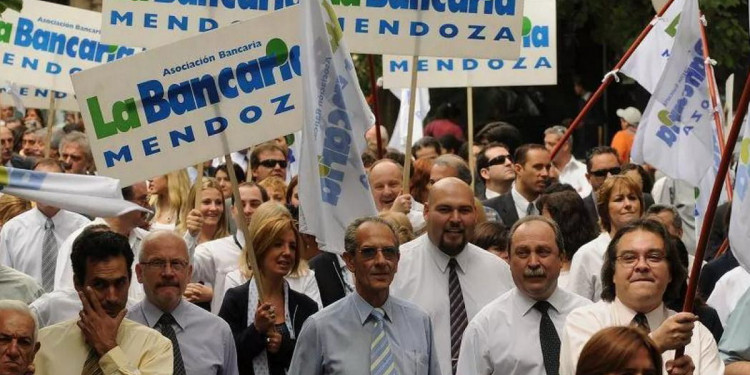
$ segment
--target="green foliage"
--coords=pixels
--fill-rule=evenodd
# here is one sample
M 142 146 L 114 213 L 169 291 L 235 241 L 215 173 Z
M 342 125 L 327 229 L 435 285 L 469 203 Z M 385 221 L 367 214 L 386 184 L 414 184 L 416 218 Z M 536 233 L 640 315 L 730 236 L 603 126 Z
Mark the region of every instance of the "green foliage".
M 0 0 L 0 13 L 4 12 L 7 9 L 11 9 L 20 12 L 22 8 L 22 0 Z

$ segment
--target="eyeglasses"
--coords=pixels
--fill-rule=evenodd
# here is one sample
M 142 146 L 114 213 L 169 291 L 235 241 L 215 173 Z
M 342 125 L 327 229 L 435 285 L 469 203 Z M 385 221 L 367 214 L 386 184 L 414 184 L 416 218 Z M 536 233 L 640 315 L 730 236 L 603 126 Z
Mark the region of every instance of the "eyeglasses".
M 613 168 L 597 170 L 595 171 L 591 171 L 591 174 L 597 177 L 607 177 L 608 174 L 614 175 L 618 175 L 621 171 L 621 167 L 613 167 Z
M 640 259 L 645 258 L 645 262 L 650 266 L 655 266 L 660 264 L 665 261 L 666 257 L 664 253 L 657 251 L 651 251 L 642 256 L 633 252 L 627 252 L 615 257 L 616 260 L 620 262 L 624 266 L 630 268 L 634 267 L 635 265 Z
M 153 260 L 148 262 L 141 262 L 140 264 L 144 265 L 151 269 L 156 270 L 165 270 L 168 264 L 171 268 L 171 269 L 177 272 L 184 271 L 188 265 L 188 262 L 183 260 L 173 260 L 167 261 L 162 259 Z
M 359 251 L 363 258 L 368 260 L 376 257 L 379 250 L 382 253 L 384 258 L 388 260 L 395 260 L 399 255 L 399 249 L 396 247 L 385 247 L 381 248 L 371 247 L 363 247 L 359 249 Z
M 506 160 L 508 160 L 512 162 L 510 155 L 499 155 L 489 160 L 487 166 L 490 167 L 496 165 L 505 164 Z
M 260 165 L 267 168 L 273 168 L 277 165 L 278 165 L 282 168 L 286 168 L 287 166 L 287 161 L 285 160 L 270 159 L 266 159 L 259 162 Z

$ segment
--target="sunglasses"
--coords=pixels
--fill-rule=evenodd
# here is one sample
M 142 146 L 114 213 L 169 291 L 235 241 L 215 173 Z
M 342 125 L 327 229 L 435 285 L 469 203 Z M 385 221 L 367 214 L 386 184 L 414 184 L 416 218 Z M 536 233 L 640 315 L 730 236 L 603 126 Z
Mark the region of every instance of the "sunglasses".
M 498 165 L 505 164 L 506 160 L 508 160 L 512 162 L 510 155 L 499 155 L 492 159 L 488 161 L 488 162 L 487 166 L 490 167 L 496 165 Z
M 285 160 L 267 159 L 259 162 L 259 166 L 260 165 L 267 168 L 273 168 L 277 165 L 278 165 L 282 168 L 286 168 L 287 166 L 287 161 Z
M 379 249 L 375 247 L 371 247 L 367 246 L 362 248 L 358 250 L 364 259 L 372 259 L 376 257 L 379 250 L 382 253 L 384 258 L 388 260 L 393 260 L 399 257 L 399 249 L 396 247 L 384 247 Z
M 618 167 L 612 167 L 614 168 L 597 170 L 595 171 L 591 171 L 591 174 L 597 177 L 607 177 L 608 174 L 615 175 L 621 174 L 620 173 L 622 168 Z

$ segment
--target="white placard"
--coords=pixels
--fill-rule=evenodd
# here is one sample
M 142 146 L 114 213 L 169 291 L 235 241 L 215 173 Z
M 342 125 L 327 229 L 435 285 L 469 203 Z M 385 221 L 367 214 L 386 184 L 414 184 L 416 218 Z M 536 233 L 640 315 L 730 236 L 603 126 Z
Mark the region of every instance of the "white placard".
M 42 89 L 29 86 L 20 86 L 15 88 L 15 94 L 17 94 L 25 108 L 49 109 L 49 97 L 53 91 L 48 89 Z M 54 92 L 55 100 L 55 109 L 69 111 L 79 111 L 78 103 L 76 101 L 74 95 L 62 92 Z M 7 91 L 9 87 L 0 87 L 0 101 L 5 105 L 13 105 L 14 101 L 12 96 Z
M 98 172 L 102 175 L 119 178 L 124 185 L 191 165 L 287 134 L 293 133 L 301 128 L 303 108 L 299 33 L 297 7 L 294 7 L 148 51 L 129 58 L 75 74 L 73 80 Z M 116 85 L 112 83 L 111 77 L 117 77 Z M 290 25 L 282 28 L 277 25 Z
M 522 47 L 518 60 L 503 59 L 498 53 L 493 59 L 420 57 L 416 67 L 418 74 L 418 88 L 508 86 L 557 85 L 556 7 L 554 0 L 525 0 L 523 27 L 521 35 Z M 383 83 L 385 88 L 409 88 L 411 83 L 412 60 L 411 56 L 396 56 L 384 55 L 383 60 Z
M 0 24 L 0 76 L 11 78 L 17 84 L 26 85 L 73 94 L 73 88 L 69 74 L 135 54 L 137 49 L 127 47 L 100 43 L 101 13 L 35 0 L 24 0 L 22 13 L 9 9 L 2 13 Z
M 521 36 L 523 0 L 334 0 L 333 7 L 352 53 L 386 54 L 516 59 L 519 55 Z M 103 0 L 102 37 L 107 42 L 134 45 L 150 48 L 266 13 L 294 6 L 298 0 Z

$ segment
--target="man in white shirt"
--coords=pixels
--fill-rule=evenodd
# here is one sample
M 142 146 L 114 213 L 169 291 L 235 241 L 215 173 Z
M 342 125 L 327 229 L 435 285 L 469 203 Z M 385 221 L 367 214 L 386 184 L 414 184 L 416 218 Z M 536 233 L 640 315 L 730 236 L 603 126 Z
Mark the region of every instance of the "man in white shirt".
M 512 275 L 516 287 L 485 306 L 469 324 L 463 337 L 457 372 L 461 374 L 544 375 L 558 374 L 559 366 L 560 335 L 567 314 L 575 308 L 591 303 L 586 299 L 558 288 L 557 281 L 561 269 L 564 244 L 560 229 L 554 221 L 541 216 L 532 215 L 520 220 L 511 228 L 509 240 L 509 261 Z
M 374 162 L 368 173 L 368 180 L 370 184 L 373 197 L 378 212 L 389 211 L 394 211 L 404 213 L 409 219 L 415 232 L 423 229 L 425 224 L 423 214 L 423 205 L 415 200 L 408 192 L 404 193 L 402 184 L 403 168 L 393 160 L 385 158 Z
M 38 202 L 35 207 L 8 221 L 0 231 L 0 263 L 24 273 L 32 277 L 48 292 L 53 291 L 55 271 L 60 245 L 69 235 L 87 224 L 90 220 L 79 214 L 43 204 Z M 59 162 L 53 159 L 41 159 L 35 166 L 34 171 L 63 173 L 63 169 Z
M 559 182 L 570 184 L 579 194 L 583 198 L 591 194 L 592 188 L 587 178 L 587 173 L 585 164 L 572 157 L 573 139 L 572 135 L 560 149 L 553 160 L 554 165 L 559 171 Z M 564 126 L 558 125 L 547 128 L 544 132 L 544 144 L 547 150 L 551 153 L 554 148 L 567 130 Z
M 678 253 L 663 225 L 653 220 L 639 219 L 625 226 L 618 231 L 608 247 L 602 272 L 602 301 L 576 309 L 568 315 L 562 335 L 560 363 L 560 375 L 574 375 L 581 350 L 592 335 L 605 327 L 632 325 L 647 331 L 662 352 L 664 363 L 663 373 L 668 374 L 668 369 L 676 367 L 684 374 L 694 367 L 694 375 L 708 375 L 723 374 L 724 366 L 719 357 L 716 343 L 710 331 L 699 322 L 693 313 L 677 313 L 666 308 L 663 301 L 672 299 L 679 292 L 686 277 L 686 271 L 681 265 Z M 685 347 L 685 356 L 674 361 L 675 348 Z
M 401 246 L 401 257 L 398 271 L 392 285 L 392 295 L 414 303 L 426 311 L 432 320 L 441 374 L 455 374 L 462 334 L 467 324 L 485 305 L 513 287 L 508 265 L 500 258 L 467 242 L 472 235 L 477 216 L 472 189 L 464 182 L 452 176 L 437 181 L 430 190 L 428 203 L 425 207 L 425 217 L 427 224 L 427 233 Z
M 513 162 L 508 148 L 505 144 L 496 142 L 485 146 L 477 155 L 477 167 L 478 173 L 484 182 L 485 188 L 484 195 L 477 197 L 481 200 L 491 199 L 497 197 L 510 191 L 513 182 L 515 178 L 515 172 L 513 168 Z

